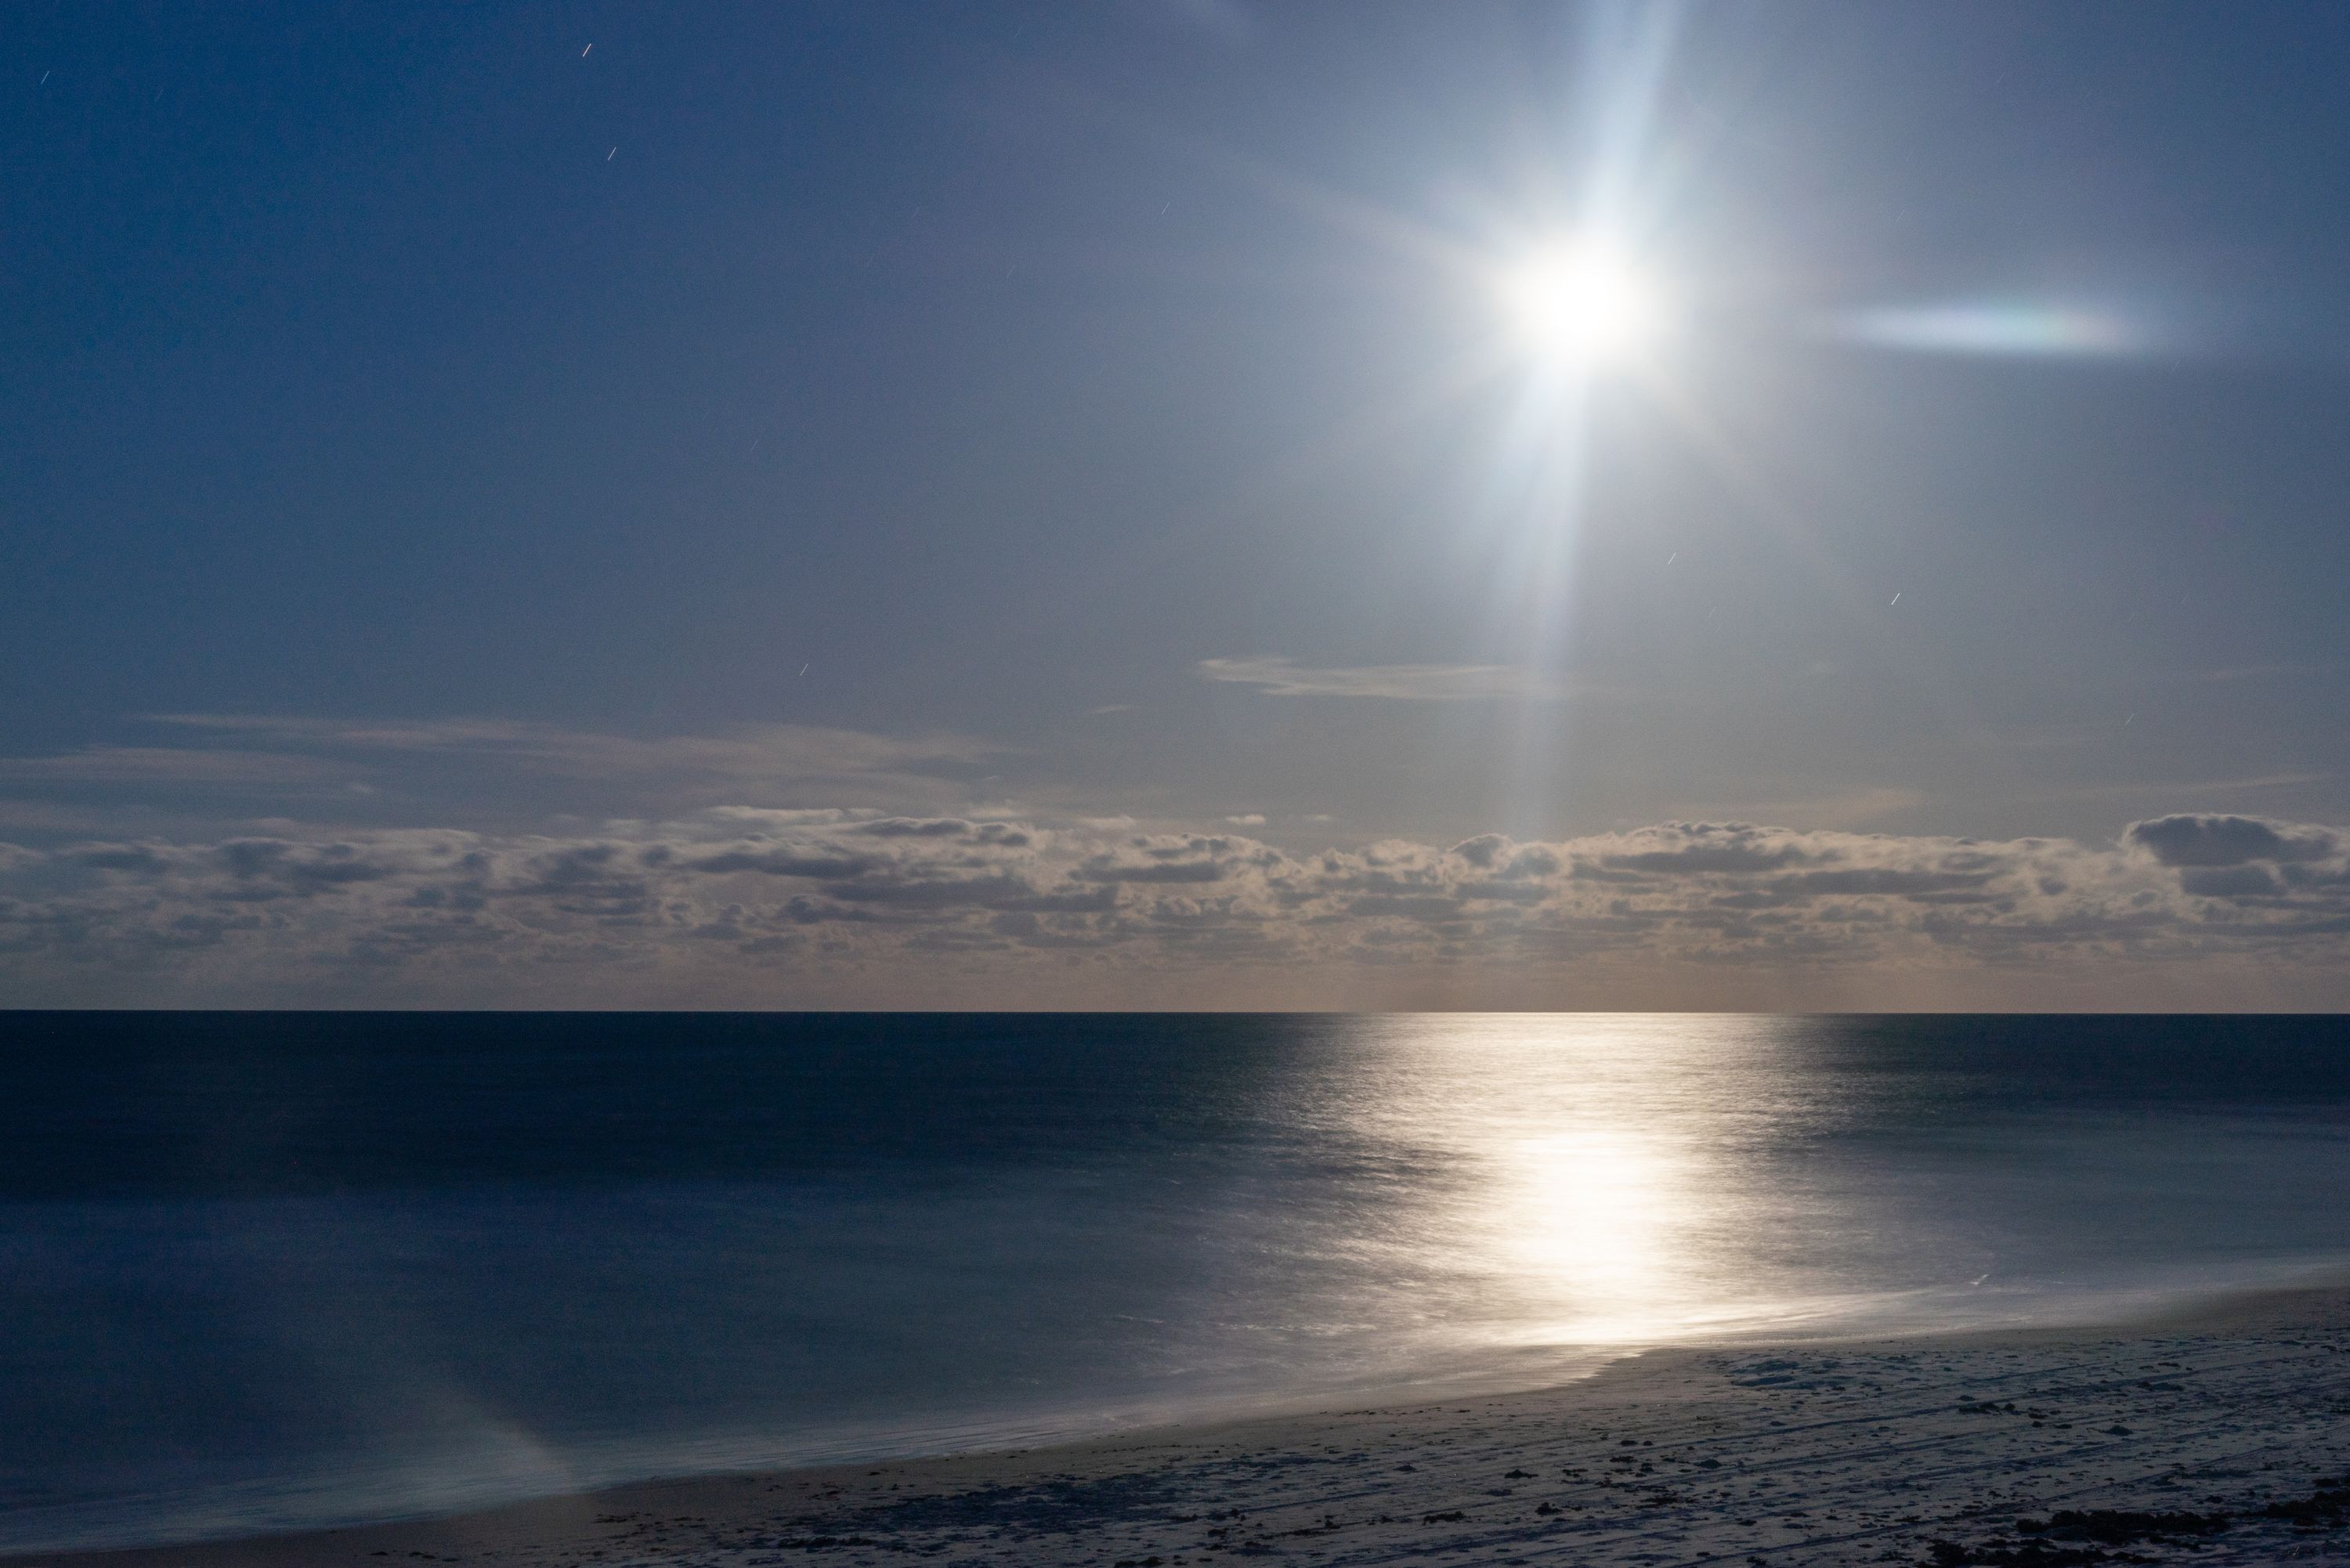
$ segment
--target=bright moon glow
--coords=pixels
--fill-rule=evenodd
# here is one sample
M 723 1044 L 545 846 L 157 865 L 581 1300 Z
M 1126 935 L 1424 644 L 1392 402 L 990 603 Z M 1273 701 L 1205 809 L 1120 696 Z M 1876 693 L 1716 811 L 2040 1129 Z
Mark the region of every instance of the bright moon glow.
M 1619 360 L 1653 340 L 1664 324 L 1661 302 L 1652 284 L 1617 249 L 1596 242 L 1560 245 L 1529 257 L 1503 275 L 1499 295 L 1526 350 L 1545 358 L 1567 359 L 1590 367 Z

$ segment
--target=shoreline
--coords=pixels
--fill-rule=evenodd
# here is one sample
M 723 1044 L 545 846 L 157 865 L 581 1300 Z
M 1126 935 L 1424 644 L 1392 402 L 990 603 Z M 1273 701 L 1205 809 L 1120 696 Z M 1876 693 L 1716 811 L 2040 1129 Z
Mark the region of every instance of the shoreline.
M 1227 1555 L 1278 1555 L 1297 1563 L 1488 1562 L 2057 1562 L 2056 1552 L 2164 1555 L 2191 1540 L 2197 1563 L 2269 1562 L 2283 1547 L 2350 1549 L 2350 1528 L 2328 1525 L 2325 1481 L 2350 1480 L 2350 1287 L 2331 1283 L 2219 1297 L 2124 1323 L 1631 1349 L 1587 1376 L 1544 1388 L 1143 1429 L 1044 1447 L 646 1481 L 428 1519 L 176 1545 L 0 1556 L 10 1568 L 255 1568 L 456 1561 L 536 1568 L 618 1563 L 914 1563 L 1189 1568 Z M 2066 1511 L 2113 1518 L 2019 1537 L 2016 1521 Z M 2310 1501 L 2301 1521 L 2262 1511 Z

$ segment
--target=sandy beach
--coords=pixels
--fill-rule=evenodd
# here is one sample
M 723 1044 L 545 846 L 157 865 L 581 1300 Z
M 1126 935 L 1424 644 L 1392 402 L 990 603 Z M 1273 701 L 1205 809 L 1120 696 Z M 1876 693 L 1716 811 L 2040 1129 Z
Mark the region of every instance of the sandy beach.
M 838 1563 L 1167 1568 L 1245 1555 L 1310 1563 L 2260 1563 L 2350 1556 L 2350 1291 L 2275 1293 L 2140 1325 L 1902 1340 L 1666 1349 L 1630 1355 L 1587 1379 L 1530 1393 L 1148 1432 L 1051 1449 L 660 1482 L 443 1519 L 168 1549 L 13 1559 L 95 1568 L 381 1568 L 390 1562 L 559 1565 Z

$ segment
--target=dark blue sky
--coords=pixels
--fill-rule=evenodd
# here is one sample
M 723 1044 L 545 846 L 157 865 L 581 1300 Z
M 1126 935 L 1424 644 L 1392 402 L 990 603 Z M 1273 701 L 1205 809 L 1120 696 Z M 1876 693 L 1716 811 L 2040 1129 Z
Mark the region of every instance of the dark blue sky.
M 2350 821 L 2343 704 L 2350 292 L 2349 14 L 2330 5 L 1580 7 L 1142 1 L 1089 5 L 19 6 L 0 26 L 0 824 L 44 919 L 143 898 L 151 923 L 237 901 L 220 887 L 138 891 L 87 846 L 282 842 L 294 856 L 445 832 L 492 843 L 702 844 L 713 807 L 1022 823 L 1032 832 L 1238 835 L 1275 858 L 1502 835 L 1548 842 L 1703 822 L 1928 844 L 2044 836 L 2127 861 L 2129 823 L 2179 814 L 2282 826 Z M 1571 411 L 1536 402 L 1485 275 L 1587 220 L 1598 182 L 1677 325 Z M 1243 904 L 1146 909 L 1125 894 L 1109 908 L 972 908 L 921 931 L 985 965 L 1066 942 L 1149 974 L 1224 959 L 1168 956 L 1166 922 L 1239 920 Z M 1409 947 L 1407 999 L 1455 999 L 1430 973 L 1527 973 L 1565 952 L 1497 935 L 1457 889 L 1449 909 L 1356 909 L 1333 971 Z M 821 946 L 872 901 L 846 880 L 785 876 L 708 896 Z M 253 993 L 348 960 L 383 914 L 338 906 L 339 935 L 224 937 Z M 137 970 L 166 998 L 203 992 L 181 969 L 40 929 L 22 976 L 45 996 Z M 889 999 L 889 981 L 824 991 L 805 951 L 729 994 Z M 1049 904 L 1108 839 L 1023 884 Z M 1557 937 L 1591 913 L 1512 894 Z M 1880 969 L 1896 960 L 1846 932 L 1827 946 Z M 1305 904 L 1254 887 L 1252 921 Z M 2235 919 L 2164 882 L 2165 907 Z

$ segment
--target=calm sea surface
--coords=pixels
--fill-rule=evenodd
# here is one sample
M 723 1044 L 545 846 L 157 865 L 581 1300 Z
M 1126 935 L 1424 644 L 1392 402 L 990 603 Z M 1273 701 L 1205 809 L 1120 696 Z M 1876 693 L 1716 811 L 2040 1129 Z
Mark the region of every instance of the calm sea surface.
M 646 1475 L 1013 1441 L 1183 1416 L 1537 1383 L 1587 1368 L 1610 1347 L 1688 1338 L 2093 1318 L 2205 1292 L 2304 1279 L 2350 1264 L 2350 1023 L 2340 1019 L 1805 1018 L 1500 1015 L 1392 1017 L 0 1014 L 0 1550 L 156 1541 L 452 1509 Z

